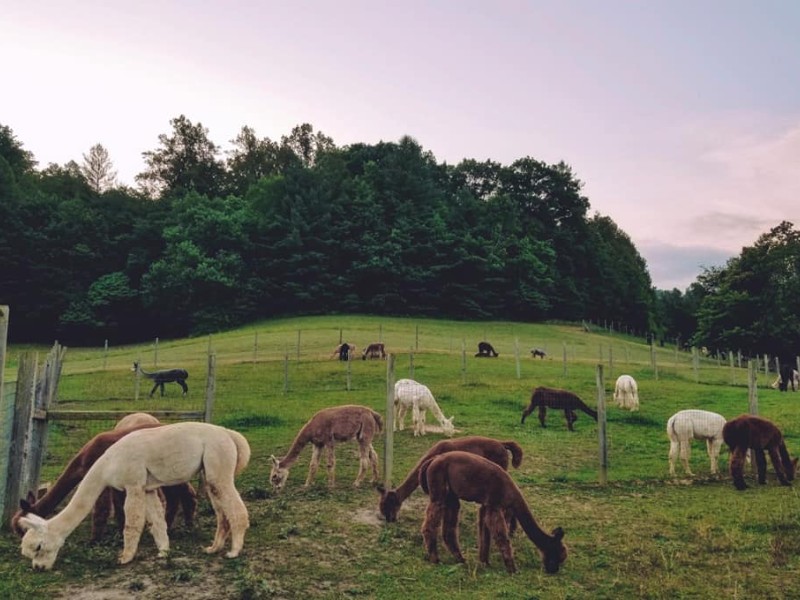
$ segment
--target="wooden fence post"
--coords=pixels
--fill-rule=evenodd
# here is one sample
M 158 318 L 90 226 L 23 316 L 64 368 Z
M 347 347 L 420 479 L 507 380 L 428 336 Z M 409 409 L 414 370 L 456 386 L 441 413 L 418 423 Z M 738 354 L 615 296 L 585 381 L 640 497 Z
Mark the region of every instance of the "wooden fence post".
M 520 359 L 519 344 L 518 337 L 515 337 L 515 353 L 516 375 L 517 379 L 521 379 L 521 370 Z
M 391 487 L 392 481 L 393 457 L 394 410 L 394 390 L 395 376 L 394 369 L 395 355 L 390 353 L 387 362 L 386 391 L 386 412 L 384 438 L 384 483 L 387 489 Z
M 108 349 L 108 339 L 105 339 L 104 345 L 103 362 L 103 370 L 106 370 L 107 365 Z
M 757 388 L 758 366 L 753 364 L 753 361 L 748 361 L 748 401 L 749 413 L 752 415 L 758 415 L 758 395 Z
M 606 426 L 605 393 L 603 374 L 603 364 L 598 364 L 596 370 L 596 374 L 598 426 L 599 454 L 599 461 L 600 471 L 599 476 L 600 484 L 604 486 L 607 482 L 608 456 Z
M 288 353 L 286 353 L 284 359 L 284 377 L 283 394 L 287 393 L 289 388 L 289 364 Z
M 6 486 L 8 479 L 8 468 L 13 420 L 11 411 L 15 405 L 12 398 L 6 399 L 4 383 L 7 348 L 7 339 L 10 311 L 8 305 L 0 305 L 0 517 L 2 521 L 0 528 L 9 521 L 5 517 Z
M 562 374 L 566 379 L 567 373 L 567 345 L 565 341 L 562 344 L 562 359 L 563 365 Z
M 159 338 L 157 337 L 155 338 L 154 347 L 154 367 L 158 367 L 158 356 Z
M 216 355 L 212 353 L 208 355 L 207 378 L 205 396 L 204 422 L 208 423 L 212 423 L 212 414 L 215 397 L 216 379 L 215 369 L 216 363 Z
M 258 331 L 256 331 L 254 335 L 253 359 L 253 363 L 254 367 L 255 367 L 258 361 Z
M 8 478 L 6 486 L 3 520 L 3 524 L 7 523 L 16 510 L 20 499 L 26 495 L 28 490 L 23 490 L 23 480 L 28 446 L 29 432 L 38 364 L 38 356 L 34 353 L 25 353 L 20 357 L 19 362 L 14 410 L 8 462 Z
M 729 349 L 728 354 L 729 362 L 731 377 L 731 385 L 735 385 L 735 378 L 734 359 L 733 354 Z
M 465 341 L 462 337 L 462 353 L 461 362 L 462 380 L 462 384 L 466 384 L 466 348 Z
M 135 403 L 138 403 L 140 393 L 141 377 L 141 372 L 140 374 L 141 366 L 141 352 L 140 352 L 137 359 L 137 363 L 140 367 L 135 370 L 134 393 L 134 399 Z
M 409 377 L 414 380 L 414 350 L 410 348 L 409 359 Z

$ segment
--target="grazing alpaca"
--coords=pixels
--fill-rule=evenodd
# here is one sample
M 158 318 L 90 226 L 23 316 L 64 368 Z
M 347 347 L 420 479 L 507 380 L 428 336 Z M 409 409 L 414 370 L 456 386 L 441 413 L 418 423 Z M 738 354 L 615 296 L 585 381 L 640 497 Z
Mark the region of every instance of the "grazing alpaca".
M 786 386 L 787 391 L 790 385 L 793 391 L 797 391 L 800 387 L 800 372 L 796 369 L 792 369 L 791 375 L 788 379 Z M 779 374 L 775 381 L 769 386 L 774 389 L 779 389 L 782 382 L 782 378 L 780 374 Z
M 523 450 L 516 441 L 500 441 L 485 437 L 477 436 L 470 436 L 449 440 L 442 440 L 433 445 L 420 459 L 401 484 L 396 489 L 386 490 L 382 485 L 377 488 L 381 496 L 379 509 L 387 522 L 395 522 L 400 509 L 403 503 L 419 485 L 419 472 L 423 464 L 433 457 L 451 451 L 458 450 L 472 453 L 483 457 L 496 464 L 504 470 L 508 470 L 509 461 L 508 452 L 512 455 L 511 464 L 516 468 L 520 467 L 523 456 Z
M 303 448 L 310 443 L 314 445 L 307 478 L 304 487 L 308 487 L 312 483 L 319 465 L 321 451 L 326 450 L 329 488 L 333 488 L 335 481 L 335 443 L 354 440 L 359 443 L 360 467 L 353 486 L 358 488 L 371 465 L 374 483 L 378 478 L 378 457 L 372 445 L 373 437 L 383 429 L 382 415 L 367 407 L 356 405 L 345 405 L 320 410 L 300 429 L 287 454 L 280 459 L 270 455 L 272 463 L 270 480 L 276 491 L 280 491 L 286 483 L 289 473 L 289 469 L 297 460 Z
M 499 355 L 490 343 L 483 341 L 478 343 L 478 353 L 474 356 L 479 357 L 498 357 Z
M 138 361 L 134 361 L 133 366 L 131 370 L 135 372 L 137 371 L 145 377 L 154 381 L 154 385 L 149 395 L 152 398 L 156 389 L 160 387 L 160 395 L 164 397 L 164 387 L 166 383 L 174 382 L 179 384 L 183 390 L 183 397 L 188 393 L 188 387 L 185 381 L 188 377 L 188 372 L 183 369 L 175 369 L 163 370 L 152 372 L 148 372 L 142 369 Z
M 521 422 L 524 424 L 526 418 L 537 406 L 539 410 L 538 416 L 542 427 L 546 427 L 545 420 L 547 408 L 564 410 L 566 422 L 569 430 L 574 432 L 573 423 L 577 420 L 576 409 L 580 410 L 597 420 L 597 412 L 589 407 L 575 394 L 566 390 L 543 387 L 537 387 L 533 391 L 529 406 L 523 410 Z
M 99 434 L 86 443 L 68 464 L 64 471 L 42 497 L 37 500 L 33 493 L 29 492 L 26 499 L 27 507 L 25 512 L 45 517 L 51 515 L 60 503 L 81 481 L 95 462 L 115 443 L 133 431 L 158 427 L 162 425 L 155 417 L 145 413 L 135 413 L 122 418 L 112 431 Z M 182 508 L 187 527 L 192 527 L 197 504 L 196 492 L 190 483 L 186 482 L 173 486 L 162 488 L 166 501 L 166 521 L 169 527 L 173 524 L 178 508 Z M 94 507 L 92 524 L 91 541 L 97 541 L 102 537 L 113 503 L 118 526 L 121 531 L 124 526 L 124 512 L 122 508 L 124 501 L 124 493 L 107 488 L 98 498 Z M 20 536 L 24 535 L 24 530 L 18 522 L 25 513 L 20 510 L 11 519 L 11 529 Z
M 249 525 L 247 510 L 234 484 L 234 476 L 246 467 L 250 456 L 250 448 L 245 438 L 237 432 L 207 423 L 184 422 L 131 432 L 113 445 L 91 467 L 68 504 L 60 513 L 48 520 L 33 514 L 23 515 L 18 522 L 26 531 L 21 544 L 22 555 L 31 559 L 35 569 L 50 569 L 67 537 L 81 522 L 104 489 L 108 487 L 126 490 L 125 511 L 124 547 L 119 559 L 119 564 L 127 564 L 135 555 L 145 521 L 151 524 L 150 530 L 161 557 L 169 551 L 169 542 L 163 507 L 156 492 L 158 487 L 186 482 L 202 470 L 211 503 L 217 515 L 217 529 L 212 545 L 204 549 L 208 554 L 223 549 L 227 538 L 231 537 L 231 550 L 225 555 L 230 558 L 237 557 L 242 548 L 246 529 Z M 20 505 L 25 511 L 27 503 L 23 500 Z
M 383 343 L 370 343 L 365 349 L 362 355 L 362 360 L 377 358 L 385 359 L 386 357 L 385 347 Z
M 440 424 L 445 435 L 452 436 L 455 431 L 452 421 L 454 417 L 447 419 L 438 406 L 433 395 L 428 387 L 410 379 L 400 379 L 394 384 L 394 411 L 395 415 L 394 430 L 403 430 L 406 413 L 410 407 L 412 411 L 412 421 L 414 428 L 414 436 L 425 435 L 426 410 L 430 410 Z
M 515 518 L 529 538 L 537 547 L 542 555 L 544 570 L 549 573 L 556 573 L 567 558 L 567 549 L 562 541 L 564 533 L 560 527 L 553 530 L 551 536 L 542 530 L 536 522 L 520 490 L 505 470 L 482 457 L 462 451 L 453 451 L 435 457 L 423 464 L 420 470 L 420 484 L 430 499 L 422 527 L 422 532 L 428 560 L 434 563 L 439 563 L 437 548 L 437 532 L 441 523 L 444 543 L 459 562 L 466 562 L 460 550 L 458 539 L 458 521 L 461 499 L 480 504 L 478 528 L 479 557 L 482 564 L 488 564 L 491 538 L 493 538 L 503 558 L 507 571 L 514 574 L 516 567 L 508 533 L 507 518 Z
M 779 390 L 785 393 L 791 385 L 792 391 L 797 391 L 798 387 L 797 383 L 800 378 L 800 375 L 797 370 L 793 369 L 790 364 L 785 364 L 780 367 Z
M 692 439 L 705 440 L 711 467 L 711 473 L 715 475 L 718 471 L 718 458 L 720 449 L 723 442 L 723 430 L 726 420 L 723 416 L 713 412 L 703 410 L 692 409 L 679 411 L 669 418 L 666 429 L 670 441 L 669 460 L 670 475 L 676 476 L 675 464 L 679 454 L 687 475 L 694 476 L 689 466 L 689 459 Z
M 353 344 L 346 343 L 342 343 L 337 346 L 331 354 L 331 358 L 337 358 L 342 361 L 352 360 L 352 357 L 356 355 L 358 351 L 357 346 Z
M 794 477 L 798 458 L 791 460 L 781 432 L 775 424 L 766 419 L 751 415 L 743 414 L 727 422 L 722 429 L 723 438 L 731 453 L 730 462 L 730 470 L 734 485 L 740 491 L 747 488 L 743 474 L 743 467 L 748 448 L 752 450 L 756 464 L 759 484 L 766 484 L 766 460 L 763 452 L 768 452 L 778 479 L 782 485 L 789 486 Z
M 532 348 L 531 351 L 532 358 L 541 357 L 539 358 L 543 359 L 546 357 L 546 353 L 544 350 L 537 348 Z
M 616 379 L 614 398 L 619 408 L 628 409 L 632 411 L 639 410 L 639 406 L 638 387 L 637 383 L 633 377 L 629 375 L 621 375 Z

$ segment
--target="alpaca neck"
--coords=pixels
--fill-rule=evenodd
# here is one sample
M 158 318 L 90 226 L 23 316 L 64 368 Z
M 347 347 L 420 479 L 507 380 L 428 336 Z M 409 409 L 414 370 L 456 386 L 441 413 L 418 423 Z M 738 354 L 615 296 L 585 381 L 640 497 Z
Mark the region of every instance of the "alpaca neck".
M 72 459 L 66 468 L 46 494 L 39 499 L 33 506 L 33 512 L 45 517 L 53 512 L 61 501 L 80 483 L 86 473 L 86 469 L 82 463 L 84 458 L 80 454 Z
M 102 469 L 92 468 L 86 475 L 68 504 L 61 512 L 48 521 L 48 525 L 51 532 L 56 533 L 65 539 L 76 528 L 91 511 L 97 499 L 107 486 Z
M 512 507 L 515 516 L 528 537 L 540 550 L 544 550 L 548 544 L 552 539 L 546 532 L 539 527 L 523 498 L 519 494 Z
M 431 399 L 429 406 L 430 411 L 440 424 L 445 424 L 443 423 L 447 420 L 436 402 Z
M 301 452 L 310 440 L 310 435 L 307 431 L 306 425 L 304 426 L 293 441 L 292 445 L 286 455 L 279 460 L 281 468 L 290 468 L 297 460 Z
M 419 485 L 419 474 L 421 466 L 425 459 L 430 458 L 426 455 L 414 468 L 405 479 L 395 490 L 400 502 L 405 501 L 416 489 Z

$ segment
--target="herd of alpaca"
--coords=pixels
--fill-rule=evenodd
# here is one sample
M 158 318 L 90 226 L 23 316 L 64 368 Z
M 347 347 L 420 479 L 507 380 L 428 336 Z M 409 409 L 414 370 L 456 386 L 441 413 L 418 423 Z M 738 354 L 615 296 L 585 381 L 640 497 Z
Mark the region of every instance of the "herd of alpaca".
M 230 540 L 229 559 L 240 555 L 249 523 L 248 512 L 233 480 L 250 462 L 250 445 L 237 431 L 205 423 L 163 424 L 147 413 L 136 413 L 123 418 L 113 430 L 97 435 L 84 445 L 41 499 L 29 494 L 11 520 L 12 530 L 22 537 L 21 551 L 36 569 L 51 569 L 68 535 L 93 511 L 91 540 L 99 540 L 112 511 L 124 540 L 118 563 L 126 564 L 134 559 L 144 527 L 147 523 L 160 558 L 169 552 L 169 533 L 178 511 L 182 509 L 187 527 L 192 527 L 198 499 L 190 480 L 202 472 L 203 488 L 216 515 L 216 532 L 207 553 L 220 552 Z M 489 565 L 490 546 L 494 543 L 509 573 L 517 570 L 510 538 L 519 526 L 536 547 L 546 573 L 557 573 L 569 555 L 561 526 L 548 533 L 536 521 L 519 487 L 508 473 L 509 465 L 520 468 L 524 449 L 515 441 L 472 436 L 437 441 L 422 455 L 400 485 L 392 489 L 379 484 L 378 457 L 372 442 L 383 430 L 383 417 L 367 406 L 345 405 L 319 409 L 300 429 L 282 458 L 271 457 L 270 482 L 277 493 L 286 486 L 290 469 L 308 444 L 313 447 L 304 488 L 313 484 L 324 449 L 326 457 L 329 489 L 335 486 L 335 444 L 352 440 L 358 445 L 360 464 L 353 486 L 359 487 L 369 472 L 380 497 L 377 509 L 388 523 L 396 522 L 402 505 L 419 486 L 428 498 L 421 530 L 426 560 L 439 563 L 438 535 L 457 562 L 465 562 L 459 542 L 459 518 L 462 501 L 478 504 L 477 539 L 479 563 Z M 669 474 L 674 477 L 679 457 L 688 476 L 693 476 L 689 463 L 692 440 L 706 441 L 712 476 L 717 474 L 719 453 L 724 442 L 730 452 L 730 473 L 736 490 L 745 490 L 744 465 L 753 456 L 760 485 L 766 483 L 766 453 L 770 458 L 780 484 L 792 485 L 798 460 L 790 458 L 781 430 L 768 419 L 746 414 L 730 420 L 706 409 L 681 410 L 668 418 L 666 430 L 669 441 Z M 414 437 L 425 435 L 427 410 L 436 418 L 444 435 L 454 436 L 453 418 L 446 418 L 428 387 L 411 379 L 399 379 L 394 386 L 394 430 L 404 431 L 406 413 L 411 410 Z M 568 430 L 573 431 L 579 410 L 598 420 L 598 413 L 569 390 L 539 386 L 534 389 L 522 413 L 521 424 L 537 408 L 541 427 L 546 427 L 546 409 L 563 410 Z M 619 409 L 639 410 L 638 385 L 632 376 L 620 375 L 615 382 L 614 398 Z M 134 369 L 155 382 L 151 396 L 160 385 L 163 396 L 165 382 L 177 382 L 186 394 L 186 371 L 178 369 L 148 373 L 134 362 Z M 342 360 L 351 360 L 357 349 L 353 344 L 341 343 L 332 354 Z M 361 358 L 385 358 L 384 344 L 369 344 Z M 478 357 L 499 356 L 488 342 L 480 342 Z M 74 488 L 74 494 L 60 513 L 50 516 Z M 781 390 L 791 385 L 792 375 L 781 374 Z M 532 356 L 546 357 L 544 351 L 533 349 Z

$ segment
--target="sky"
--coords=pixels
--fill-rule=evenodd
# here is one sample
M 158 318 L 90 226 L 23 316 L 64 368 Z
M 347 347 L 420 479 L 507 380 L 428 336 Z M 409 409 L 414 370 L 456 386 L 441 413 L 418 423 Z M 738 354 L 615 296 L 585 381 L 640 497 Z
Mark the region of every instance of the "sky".
M 800 227 L 800 6 L 796 0 L 514 0 L 443 0 L 229 1 L 0 0 L 0 50 L 3 84 L 0 94 L 0 125 L 8 126 L 41 166 L 81 161 L 98 142 L 108 150 L 121 183 L 134 186 L 134 176 L 144 170 L 143 152 L 159 149 L 158 135 L 172 133 L 170 121 L 181 115 L 208 128 L 209 138 L 225 151 L 244 125 L 275 141 L 306 122 L 341 146 L 413 137 L 440 162 L 455 164 L 466 158 L 509 164 L 521 157 L 571 165 L 594 212 L 610 217 L 629 236 L 646 262 L 656 288 L 685 290 L 705 268 L 721 266 L 785 219 Z

